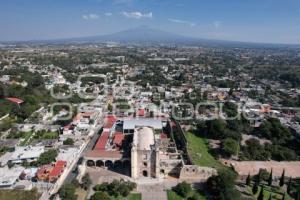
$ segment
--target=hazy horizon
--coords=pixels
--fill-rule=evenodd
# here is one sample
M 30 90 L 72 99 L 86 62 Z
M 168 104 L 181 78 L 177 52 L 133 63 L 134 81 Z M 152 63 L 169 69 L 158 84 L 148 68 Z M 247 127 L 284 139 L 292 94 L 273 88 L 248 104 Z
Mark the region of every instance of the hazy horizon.
M 144 25 L 156 29 L 194 38 L 247 42 L 264 43 L 289 44 L 300 44 L 300 11 L 299 13 L 300 2 L 295 0 L 286 1 L 278 0 L 256 0 L 250 1 L 228 0 L 204 0 L 200 1 L 194 0 L 185 1 L 181 0 L 91 0 L 45 0 L 41 1 L 35 0 L 9 0 L 11 1 L 2 2 L 0 8 L 0 23 L 1 27 L 0 34 L 0 41 L 16 41 L 45 40 L 84 37 L 110 34 Z

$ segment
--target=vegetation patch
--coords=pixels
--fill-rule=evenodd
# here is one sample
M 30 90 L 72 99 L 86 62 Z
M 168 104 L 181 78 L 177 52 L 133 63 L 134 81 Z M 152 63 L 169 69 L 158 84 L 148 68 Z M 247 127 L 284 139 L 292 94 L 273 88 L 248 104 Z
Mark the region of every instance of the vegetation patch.
M 40 194 L 37 192 L 38 191 L 34 189 L 29 191 L 19 190 L 0 190 L 0 199 L 3 200 L 38 200 L 40 198 Z

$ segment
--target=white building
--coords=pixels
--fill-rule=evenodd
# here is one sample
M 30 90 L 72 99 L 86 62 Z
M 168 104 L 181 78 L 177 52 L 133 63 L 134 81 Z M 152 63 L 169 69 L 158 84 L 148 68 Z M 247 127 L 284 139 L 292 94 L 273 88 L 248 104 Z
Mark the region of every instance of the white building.
M 35 161 L 38 159 L 41 154 L 45 151 L 43 146 L 31 147 L 33 146 L 28 146 L 24 147 L 16 147 L 14 152 L 9 160 L 10 161 L 13 163 L 20 164 L 24 161 L 30 162 Z

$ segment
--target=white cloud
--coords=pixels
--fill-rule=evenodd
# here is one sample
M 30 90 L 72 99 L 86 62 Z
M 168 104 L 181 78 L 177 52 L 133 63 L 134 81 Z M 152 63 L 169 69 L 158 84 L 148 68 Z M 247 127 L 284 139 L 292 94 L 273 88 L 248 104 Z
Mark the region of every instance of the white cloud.
M 86 20 L 95 20 L 99 18 L 99 15 L 95 14 L 84 14 L 86 15 L 82 15 L 82 18 Z
M 106 16 L 109 17 L 113 15 L 111 12 L 107 12 L 103 14 Z
M 185 21 L 186 20 L 174 19 L 167 19 L 171 22 L 182 24 L 188 25 L 192 27 L 193 27 L 197 25 L 193 22 Z
M 146 13 L 144 13 L 136 11 L 137 12 L 124 12 L 122 13 L 125 17 L 130 18 L 138 19 L 145 18 L 152 18 L 153 16 L 152 12 Z
M 215 29 L 218 29 L 221 25 L 222 23 L 219 21 L 214 21 L 213 24 L 212 24 Z

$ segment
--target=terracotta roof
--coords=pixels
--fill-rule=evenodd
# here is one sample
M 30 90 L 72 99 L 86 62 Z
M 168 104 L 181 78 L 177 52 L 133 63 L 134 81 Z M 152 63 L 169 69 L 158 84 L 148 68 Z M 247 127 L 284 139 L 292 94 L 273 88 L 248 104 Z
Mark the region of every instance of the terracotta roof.
M 63 170 L 65 167 L 67 163 L 65 162 L 67 161 L 57 161 L 55 164 L 54 168 L 50 171 L 49 175 L 50 177 L 52 176 L 56 176 L 60 175 L 63 171 Z
M 112 128 L 112 127 L 117 120 L 115 116 L 113 115 L 108 115 L 107 117 L 106 115 L 104 126 L 104 128 Z
M 93 151 L 88 151 L 85 155 L 86 157 L 99 158 L 106 158 L 121 159 L 122 157 L 122 153 L 119 151 L 112 151 L 96 150 L 91 150 Z
M 139 109 L 137 115 L 140 116 L 144 116 L 145 114 L 145 109 Z
M 105 147 L 107 142 L 109 138 L 109 132 L 103 132 L 99 138 L 96 144 L 94 149 L 97 150 L 105 150 Z
M 119 146 L 121 146 L 125 136 L 124 135 L 123 133 L 117 132 L 116 134 L 115 132 L 113 143 Z
M 20 104 L 24 102 L 23 100 L 16 98 L 10 97 L 12 98 L 5 98 L 5 99 L 14 103 Z

